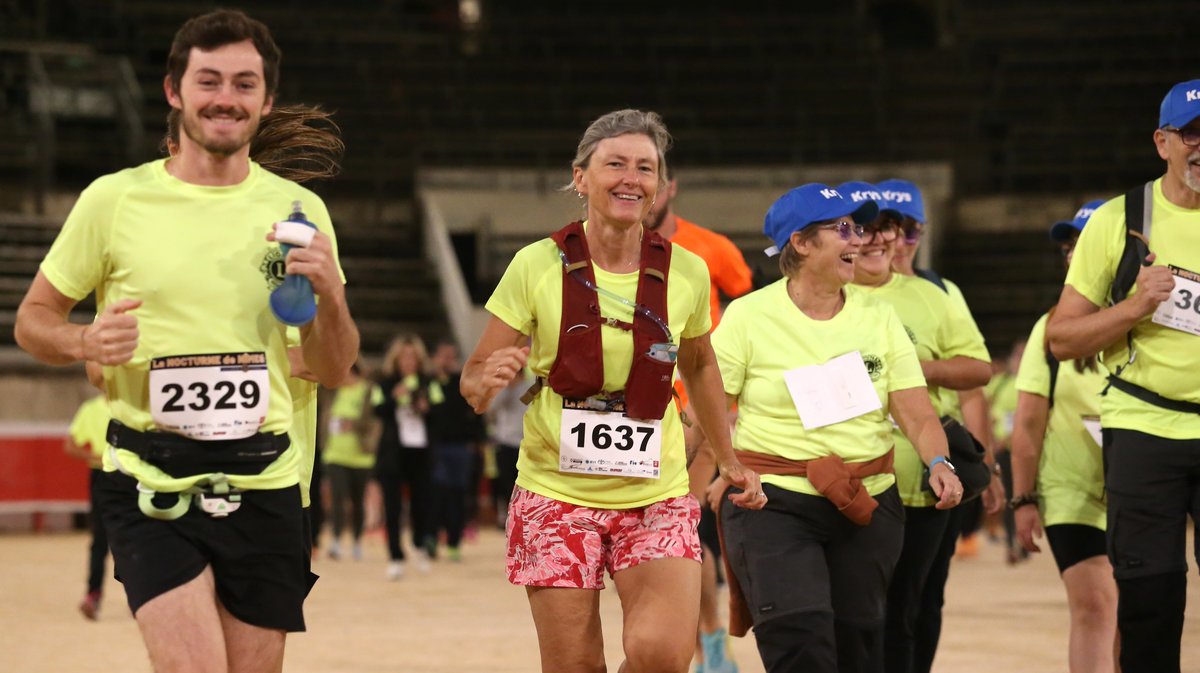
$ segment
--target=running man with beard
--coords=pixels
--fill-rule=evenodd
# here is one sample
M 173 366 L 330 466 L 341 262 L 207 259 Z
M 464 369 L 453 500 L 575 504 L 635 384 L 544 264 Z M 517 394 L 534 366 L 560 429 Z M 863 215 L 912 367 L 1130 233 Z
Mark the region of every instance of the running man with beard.
M 727 633 L 719 613 L 717 573 L 720 549 L 714 512 L 707 505 L 705 491 L 717 473 L 715 459 L 711 447 L 694 424 L 685 430 L 689 448 L 696 447 L 688 469 L 690 491 L 701 504 L 701 517 L 698 529 L 703 552 L 700 623 L 697 673 L 736 673 L 738 668 L 728 654 Z M 722 293 L 730 299 L 739 297 L 752 289 L 752 274 L 741 252 L 731 240 L 723 235 L 695 224 L 675 214 L 673 204 L 679 185 L 668 163 L 666 185 L 647 216 L 645 226 L 671 242 L 693 252 L 705 262 L 710 274 L 710 311 L 713 329 L 719 324 L 721 312 L 720 297 Z M 686 408 L 687 396 L 682 381 L 676 380 L 675 387 L 679 408 Z
M 306 276 L 319 300 L 315 318 L 300 328 L 301 363 L 324 385 L 335 386 L 345 377 L 358 351 L 359 335 L 347 308 L 334 235 L 324 203 L 311 191 L 267 171 L 248 157 L 261 118 L 271 110 L 278 84 L 280 52 L 266 27 L 240 12 L 221 10 L 191 19 L 174 36 L 163 86 L 169 103 L 181 113 L 183 132 L 175 155 L 97 179 L 79 198 L 17 313 L 16 340 L 41 361 L 59 365 L 84 360 L 102 364 L 112 415 L 100 489 L 116 567 L 156 671 L 224 670 L 281 671 L 286 632 L 304 630 L 302 603 L 310 586 L 298 471 L 302 450 L 287 440 L 293 421 L 287 331 L 269 309 L 269 295 L 286 274 Z M 310 242 L 281 255 L 273 224 L 286 218 L 298 202 L 317 229 Z M 99 315 L 87 326 L 68 322 L 71 307 L 95 290 Z

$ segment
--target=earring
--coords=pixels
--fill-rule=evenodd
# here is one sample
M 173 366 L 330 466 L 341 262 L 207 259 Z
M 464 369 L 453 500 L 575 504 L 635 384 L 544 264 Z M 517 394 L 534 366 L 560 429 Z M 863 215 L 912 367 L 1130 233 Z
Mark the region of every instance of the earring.
M 576 191 L 577 198 L 582 199 L 585 197 L 578 191 Z

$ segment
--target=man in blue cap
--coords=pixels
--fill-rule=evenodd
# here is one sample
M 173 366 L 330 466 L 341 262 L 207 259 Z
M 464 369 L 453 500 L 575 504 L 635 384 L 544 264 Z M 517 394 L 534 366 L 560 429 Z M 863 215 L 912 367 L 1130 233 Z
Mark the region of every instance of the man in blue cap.
M 1200 160 L 1200 79 L 1174 85 L 1161 102 L 1159 124 L 1152 137 L 1159 155 L 1166 163 L 1166 173 L 1145 187 L 1103 204 L 1092 215 L 1078 241 L 1057 309 L 1047 327 L 1050 349 L 1060 361 L 1100 354 L 1111 375 L 1101 405 L 1107 495 L 1107 546 L 1119 592 L 1120 665 L 1124 673 L 1179 671 L 1187 575 L 1185 540 L 1188 514 L 1200 528 L 1200 376 L 1200 306 Z M 1128 221 L 1125 204 L 1143 194 L 1144 206 L 1131 209 L 1140 221 L 1149 251 L 1127 297 L 1113 283 L 1134 222 Z

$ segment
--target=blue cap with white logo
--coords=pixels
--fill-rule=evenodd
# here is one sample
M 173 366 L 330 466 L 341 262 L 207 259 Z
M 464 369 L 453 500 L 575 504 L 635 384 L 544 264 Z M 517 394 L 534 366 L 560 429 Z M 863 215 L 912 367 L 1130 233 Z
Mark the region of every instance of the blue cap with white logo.
M 836 186 L 837 190 L 852 202 L 859 205 L 861 209 L 869 209 L 873 203 L 875 208 L 874 213 L 882 212 L 883 206 L 883 197 L 875 185 L 862 181 L 848 181 Z M 854 216 L 855 222 L 866 223 L 874 220 L 875 214 L 865 218 L 866 210 L 861 216 L 856 210 Z
M 1052 240 L 1059 243 L 1065 243 L 1070 242 L 1072 236 L 1081 232 L 1095 210 L 1109 199 L 1095 199 L 1084 204 L 1076 212 L 1072 220 L 1059 221 L 1052 225 L 1049 234 Z
M 883 209 L 887 211 L 894 211 L 922 223 L 926 222 L 925 211 L 921 192 L 913 182 L 900 179 L 890 179 L 875 184 L 885 202 Z
M 766 252 L 771 255 L 776 254 L 786 246 L 792 234 L 812 224 L 851 215 L 856 223 L 861 224 L 872 221 L 878 213 L 878 207 L 873 200 L 856 203 L 845 196 L 838 190 L 821 183 L 810 183 L 789 190 L 774 203 L 767 212 L 764 221 L 764 233 L 776 244 Z
M 1175 84 L 1164 98 L 1160 106 L 1159 128 L 1169 127 L 1182 128 L 1200 116 L 1200 80 L 1191 80 Z

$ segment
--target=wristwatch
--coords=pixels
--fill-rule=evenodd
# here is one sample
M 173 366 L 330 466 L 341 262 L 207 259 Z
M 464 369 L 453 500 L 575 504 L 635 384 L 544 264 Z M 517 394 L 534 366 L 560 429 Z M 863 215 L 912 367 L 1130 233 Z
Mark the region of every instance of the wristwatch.
M 928 467 L 930 471 L 939 463 L 944 463 L 950 470 L 953 474 L 957 474 L 957 471 L 954 465 L 944 456 L 937 456 L 931 460 Z
M 1010 510 L 1016 510 L 1024 506 L 1033 504 L 1036 505 L 1039 500 L 1039 495 L 1037 491 L 1030 491 L 1030 492 L 1014 497 L 1009 501 L 1008 506 Z

